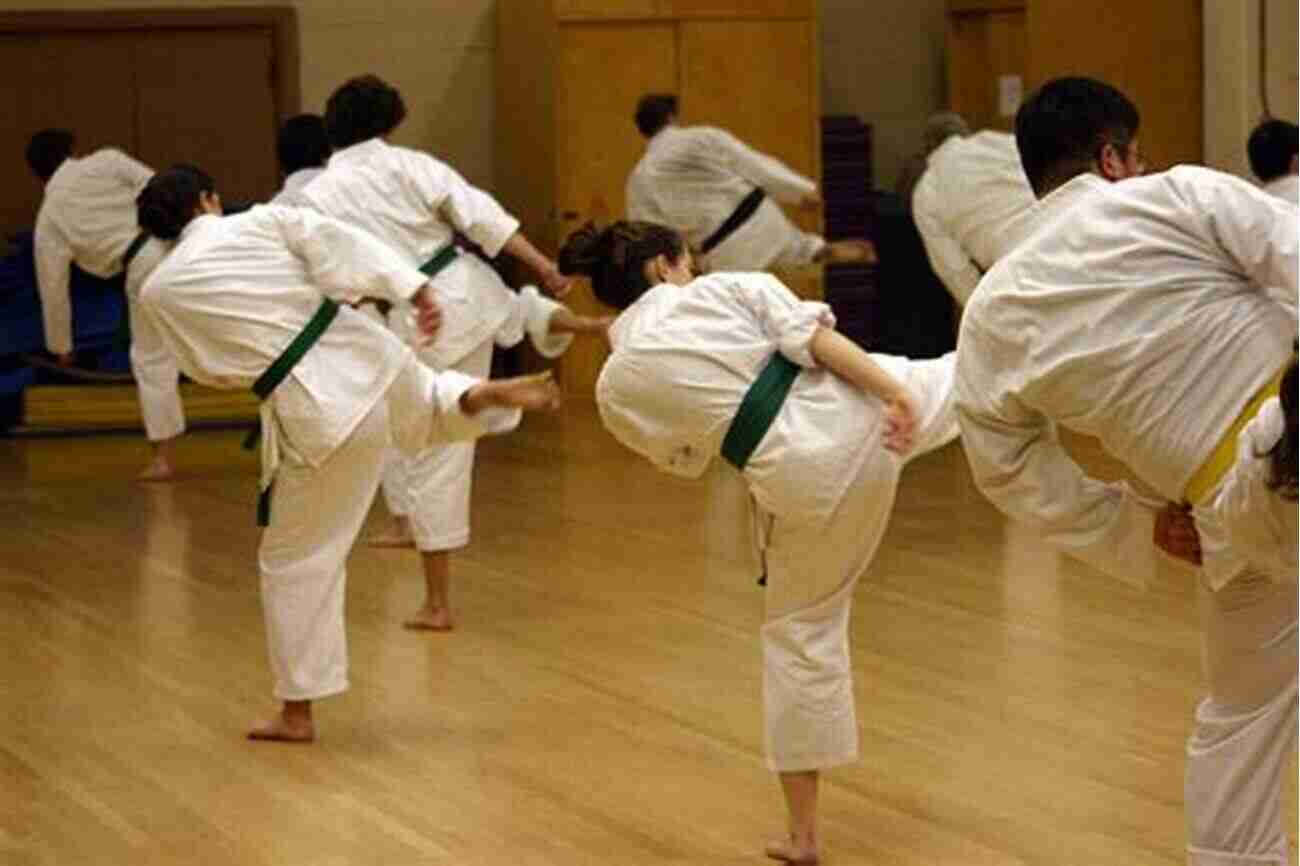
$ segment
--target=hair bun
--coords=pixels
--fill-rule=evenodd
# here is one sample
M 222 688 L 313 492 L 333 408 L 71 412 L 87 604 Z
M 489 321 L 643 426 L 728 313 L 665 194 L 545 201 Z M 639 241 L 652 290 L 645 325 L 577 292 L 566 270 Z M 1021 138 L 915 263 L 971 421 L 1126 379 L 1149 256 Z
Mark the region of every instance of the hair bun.
M 609 229 L 599 229 L 594 222 L 590 221 L 568 236 L 559 252 L 557 264 L 561 273 L 567 275 L 578 275 L 593 277 L 604 267 L 610 241 Z

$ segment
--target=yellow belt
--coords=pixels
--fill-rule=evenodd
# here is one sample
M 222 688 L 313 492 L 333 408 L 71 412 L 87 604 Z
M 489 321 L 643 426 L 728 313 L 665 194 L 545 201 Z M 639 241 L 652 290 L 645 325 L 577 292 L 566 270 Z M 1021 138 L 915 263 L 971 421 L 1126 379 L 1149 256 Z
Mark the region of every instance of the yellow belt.
M 1259 389 L 1231 424 L 1214 450 L 1186 484 L 1184 498 L 1187 503 L 1201 504 L 1216 487 L 1236 460 L 1236 446 L 1239 435 L 1248 422 L 1255 417 L 1266 400 L 1279 394 L 1281 379 L 1286 367 L 1284 367 Z

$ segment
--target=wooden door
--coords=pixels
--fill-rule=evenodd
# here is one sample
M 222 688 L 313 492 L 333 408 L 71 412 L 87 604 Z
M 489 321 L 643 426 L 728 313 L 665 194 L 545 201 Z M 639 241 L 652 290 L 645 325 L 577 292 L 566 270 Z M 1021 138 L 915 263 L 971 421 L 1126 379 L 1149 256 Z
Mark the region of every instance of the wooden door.
M 138 75 L 137 125 L 139 132 L 138 157 L 159 169 L 179 161 L 199 165 L 213 176 L 226 202 L 266 201 L 278 188 L 278 171 L 275 156 L 277 124 L 274 89 L 274 45 L 270 30 L 176 31 L 142 35 L 134 46 L 134 60 Z
M 1014 128 L 1014 118 L 1024 92 L 1027 70 L 1026 17 L 1023 8 L 968 11 L 950 9 L 947 28 L 947 48 L 950 108 L 964 116 L 973 129 L 997 129 L 1011 132 Z
M 1145 0 L 1140 4 L 1121 0 L 1098 0 L 1085 4 L 1064 0 L 1032 0 L 1028 7 L 1029 83 L 1034 86 L 1061 75 L 1085 75 L 1106 81 L 1122 90 L 1138 106 L 1142 119 L 1138 139 L 1153 171 L 1184 162 L 1203 161 L 1203 9 L 1201 0 Z
M 753 147 L 771 155 L 820 185 L 820 110 L 816 26 L 812 20 L 684 20 L 680 26 L 681 111 L 683 124 L 706 124 L 725 128 Z M 796 292 L 804 296 L 821 296 L 820 271 L 812 269 L 780 275 Z M 789 207 L 785 208 L 793 220 L 807 231 L 821 232 L 820 216 Z
M 54 127 L 71 129 L 77 136 L 77 150 L 83 154 L 110 145 L 131 153 L 135 145 L 133 114 L 135 103 L 130 56 L 131 37 L 123 34 L 97 34 L 91 39 L 85 34 L 13 35 L 0 37 L 0 89 L 0 112 L 6 119 L 6 131 L 0 138 L 0 181 L 6 194 L 0 198 L 0 229 L 7 235 L 33 226 L 44 188 L 27 167 L 24 152 L 31 135 L 40 129 Z
M 676 32 L 672 23 L 628 23 L 624 24 L 575 24 L 561 26 L 557 70 L 557 234 L 559 242 L 590 218 L 603 223 L 624 216 L 626 179 L 644 151 L 645 144 L 633 122 L 636 101 L 647 92 L 673 92 L 677 89 Z M 577 340 L 562 360 L 561 375 L 566 393 L 590 397 L 606 352 L 597 340 Z M 610 312 L 593 298 L 589 284 L 582 280 L 565 301 L 577 311 L 595 314 Z

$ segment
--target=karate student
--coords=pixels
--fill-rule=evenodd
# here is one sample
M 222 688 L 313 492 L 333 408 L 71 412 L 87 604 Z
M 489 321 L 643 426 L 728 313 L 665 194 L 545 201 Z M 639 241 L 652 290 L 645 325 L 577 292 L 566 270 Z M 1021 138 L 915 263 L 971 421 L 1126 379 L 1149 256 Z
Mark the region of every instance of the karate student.
M 1300 166 L 1297 153 L 1300 148 L 1300 131 L 1295 124 L 1277 119 L 1270 119 L 1257 126 L 1248 140 L 1248 155 L 1252 170 L 1266 191 L 1293 204 L 1300 204 Z
M 912 207 L 914 218 L 933 269 L 959 304 L 965 305 L 983 273 L 1024 238 L 1035 223 L 1036 199 L 1022 168 L 1013 135 L 987 129 L 974 135 L 955 133 L 943 140 L 928 156 L 927 166 L 913 192 Z
M 695 279 L 687 243 L 674 229 L 648 223 L 618 222 L 600 231 L 590 225 L 568 238 L 560 255 L 561 270 L 591 276 L 596 297 L 623 311 L 608 331 L 612 351 L 597 381 L 596 396 L 603 424 L 618 440 L 668 473 L 697 479 L 718 454 L 742 472 L 753 499 L 766 579 L 766 618 L 762 628 L 765 748 L 769 767 L 779 775 L 789 812 L 789 839 L 769 846 L 770 857 L 795 863 L 817 862 L 816 801 L 820 771 L 858 759 L 858 745 L 848 644 L 848 622 L 854 585 L 872 560 L 885 529 L 904 459 L 898 452 L 924 453 L 953 439 L 957 432 L 950 402 L 953 356 L 921 362 L 865 353 L 834 330 L 835 319 L 825 304 L 801 301 L 769 273 L 718 272 Z
M 259 569 L 275 696 L 284 703 L 278 715 L 249 733 L 253 739 L 308 741 L 315 737 L 311 702 L 348 689 L 344 617 L 345 559 L 368 513 L 390 445 L 414 453 L 437 441 L 469 438 L 514 428 L 523 409 L 554 408 L 560 396 L 547 375 L 486 382 L 456 372 L 434 373 L 385 328 L 345 305 L 367 295 L 412 303 L 422 335 L 435 332 L 440 316 L 425 275 L 393 256 L 391 250 L 365 233 L 305 209 L 265 205 L 225 218 L 211 180 L 199 170 L 180 166 L 157 175 L 139 196 L 139 223 L 157 237 L 179 240 L 143 288 L 140 303 L 191 378 L 222 389 L 252 388 L 262 400 L 262 517 L 269 517 L 259 548 Z
M 419 267 L 429 276 L 443 313 L 443 326 L 435 341 L 417 350 L 421 360 L 438 370 L 454 369 L 478 377 L 488 377 L 494 345 L 514 346 L 528 333 L 543 356 L 554 357 L 566 350 L 575 333 L 603 333 L 607 320 L 576 316 L 530 286 L 514 293 L 485 262 L 457 247 L 453 236 L 459 231 L 493 257 L 504 251 L 530 266 L 550 292 L 560 296 L 568 291 L 568 279 L 520 233 L 520 224 L 489 195 L 467 183 L 453 168 L 423 152 L 391 145 L 385 139 L 405 118 L 406 109 L 399 91 L 372 75 L 344 82 L 328 99 L 325 122 L 335 150 L 327 170 L 302 192 L 304 203 L 319 212 L 369 232 L 390 247 L 395 260 Z M 386 474 L 383 491 L 395 524 L 371 543 L 382 546 L 415 546 L 419 551 L 426 583 L 426 601 L 404 625 L 414 629 L 445 631 L 454 626 L 450 600 L 450 554 L 470 541 L 470 504 L 474 443 L 464 442 L 438 446 L 408 459 L 395 457 Z M 389 318 L 400 333 L 405 314 L 399 305 Z
M 279 133 L 277 143 L 277 154 L 284 180 L 282 188 L 269 203 L 290 206 L 301 206 L 303 202 L 300 193 L 306 185 L 323 171 L 331 153 L 331 149 L 323 118 L 319 115 L 307 113 L 294 116 L 285 122 Z
M 681 127 L 676 124 L 677 97 L 669 94 L 650 94 L 640 99 L 634 116 L 637 129 L 648 141 L 646 151 L 630 175 L 625 189 L 628 220 L 653 222 L 674 227 L 701 256 L 701 264 L 712 270 L 752 271 L 814 264 L 867 263 L 876 261 L 875 248 L 866 240 L 827 241 L 797 228 L 773 200 L 816 211 L 822 206 L 815 184 L 770 156 L 757 152 L 726 131 L 708 126 Z
M 46 347 L 64 367 L 74 362 L 69 268 L 73 264 L 104 280 L 127 271 L 125 309 L 131 333 L 130 364 L 137 385 L 143 423 L 151 448 L 151 460 L 137 477 L 143 481 L 167 481 L 175 474 L 174 443 L 186 427 L 178 386 L 179 369 L 147 321 L 140 317 L 135 303 L 138 288 L 166 249 L 142 234 L 136 222 L 135 198 L 154 172 L 117 149 L 104 148 L 83 157 L 74 157 L 75 135 L 64 129 L 45 129 L 32 136 L 26 150 L 28 165 L 46 187 L 36 221 L 34 242 L 37 280 L 42 306 Z
M 1279 396 L 1269 398 L 1239 435 L 1236 446 L 1236 462 L 1227 473 L 1211 507 L 1231 548 L 1245 552 L 1252 565 L 1278 582 L 1295 582 L 1297 578 L 1297 540 L 1300 534 L 1297 522 L 1297 437 L 1300 426 L 1297 417 L 1297 361 L 1293 355 L 1280 383 Z
M 1296 737 L 1296 583 L 1275 583 L 1252 562 L 1261 554 L 1229 540 L 1216 501 L 1242 425 L 1249 423 L 1275 384 L 1296 335 L 1297 209 L 1234 177 L 1190 165 L 1110 184 L 1139 167 L 1131 134 L 1137 111 L 1121 94 L 1101 82 L 1072 78 L 1048 82 L 1022 106 L 1016 120 L 1017 141 L 1027 175 L 1052 219 L 986 274 L 965 310 L 958 346 L 956 402 L 966 452 L 978 487 L 1005 513 L 1037 529 L 1049 542 L 1113 575 L 1140 578 L 1149 567 L 1159 502 L 1146 501 L 1123 483 L 1105 484 L 1085 476 L 1060 445 L 1057 424 L 1094 436 L 1166 501 L 1189 504 L 1201 540 L 1204 655 L 1210 695 L 1199 706 L 1187 753 L 1186 790 L 1189 865 L 1285 864 L 1288 840 L 1280 822 L 1281 772 Z M 1267 291 L 1267 286 L 1292 286 L 1286 299 Z M 1261 516 L 1266 506 L 1252 499 L 1249 514 Z

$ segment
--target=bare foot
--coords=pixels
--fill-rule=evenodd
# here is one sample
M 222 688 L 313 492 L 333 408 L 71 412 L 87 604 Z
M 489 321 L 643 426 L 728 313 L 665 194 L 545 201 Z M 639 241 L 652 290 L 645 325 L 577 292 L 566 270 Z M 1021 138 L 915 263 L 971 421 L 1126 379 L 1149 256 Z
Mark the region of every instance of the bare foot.
M 281 714 L 252 729 L 247 736 L 249 740 L 295 743 L 310 743 L 314 741 L 314 724 L 310 719 L 304 720 L 288 720 Z
M 175 476 L 174 467 L 167 460 L 160 458 L 155 458 L 135 477 L 138 482 L 165 482 L 174 480 Z
M 823 250 L 821 258 L 826 264 L 874 264 L 878 262 L 878 257 L 874 244 L 866 240 L 855 239 L 851 240 L 841 240 L 829 242 Z
M 521 409 L 525 411 L 557 411 L 562 401 L 561 393 L 551 370 L 542 373 L 503 379 L 490 379 L 474 385 L 461 396 L 461 406 L 471 416 L 487 406 Z
M 819 862 L 815 844 L 806 844 L 796 843 L 792 838 L 785 841 L 769 843 L 766 847 L 765 853 L 768 858 L 802 866 L 810 866 Z
M 426 606 L 421 608 L 415 615 L 403 622 L 403 627 L 410 630 L 425 631 L 452 631 L 454 626 L 449 609 L 445 608 L 431 608 Z

